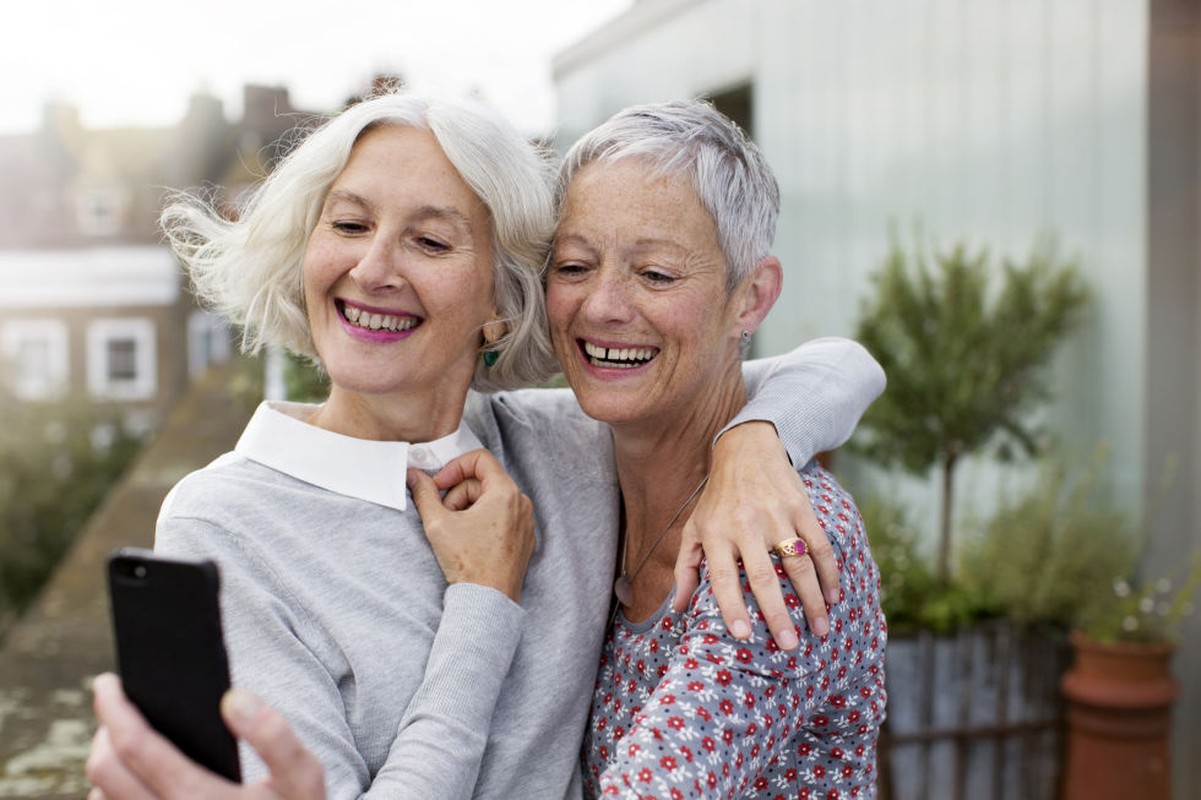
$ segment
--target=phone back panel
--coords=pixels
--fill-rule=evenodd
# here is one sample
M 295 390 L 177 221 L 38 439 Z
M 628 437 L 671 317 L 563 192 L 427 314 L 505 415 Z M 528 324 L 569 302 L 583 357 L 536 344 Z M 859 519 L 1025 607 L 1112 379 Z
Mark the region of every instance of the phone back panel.
M 219 704 L 229 685 L 229 669 L 223 640 L 218 594 L 218 568 L 209 561 L 188 562 L 157 558 L 147 551 L 122 550 L 110 559 L 108 575 L 119 669 L 126 694 L 148 721 L 193 760 L 236 782 L 241 780 L 236 741 L 220 717 Z

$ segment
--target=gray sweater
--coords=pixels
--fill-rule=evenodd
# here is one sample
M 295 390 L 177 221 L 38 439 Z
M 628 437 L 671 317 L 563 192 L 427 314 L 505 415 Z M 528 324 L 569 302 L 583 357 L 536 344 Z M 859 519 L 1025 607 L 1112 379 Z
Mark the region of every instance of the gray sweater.
M 583 415 L 567 390 L 529 390 L 488 396 L 471 394 L 463 420 L 534 501 L 538 544 L 527 573 L 520 607 L 496 590 L 462 583 L 448 587 L 424 537 L 416 510 L 405 502 L 401 450 L 417 466 L 432 468 L 473 444 L 468 430 L 437 447 L 349 439 L 285 418 L 313 410 L 260 408 L 236 450 L 181 481 L 163 505 L 155 547 L 164 553 L 214 558 L 221 567 L 223 610 L 234 682 L 258 692 L 281 711 L 325 766 L 328 797 L 573 798 L 581 794 L 578 758 L 609 606 L 620 501 L 607 428 Z M 861 347 L 841 340 L 818 340 L 783 358 L 749 363 L 746 376 L 754 399 L 732 423 L 765 418 L 775 422 L 795 464 L 845 441 L 859 417 L 883 387 L 882 372 Z M 399 470 L 395 481 L 358 493 L 353 475 L 389 475 Z M 246 777 L 260 776 L 265 769 L 248 748 L 242 748 Z M 264 451 L 279 439 L 282 424 L 287 446 Z

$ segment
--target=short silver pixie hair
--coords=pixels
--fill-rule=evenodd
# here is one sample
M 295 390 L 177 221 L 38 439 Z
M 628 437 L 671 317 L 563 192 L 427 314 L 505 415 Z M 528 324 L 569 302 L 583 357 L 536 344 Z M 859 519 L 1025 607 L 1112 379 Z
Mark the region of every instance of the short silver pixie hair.
M 232 219 L 220 214 L 212 200 L 177 192 L 160 215 L 160 224 L 170 245 L 188 271 L 199 299 L 243 327 L 243 350 L 257 353 L 264 345 L 279 346 L 303 356 L 317 358 L 304 304 L 302 263 L 307 241 L 318 221 L 328 191 L 347 163 L 353 146 L 366 131 L 386 124 L 428 129 L 436 138 L 448 159 L 489 210 L 493 234 L 495 303 L 499 314 L 507 323 L 505 334 L 486 348 L 500 354 L 493 367 L 477 366 L 471 387 L 485 392 L 540 383 L 558 369 L 548 335 L 542 277 L 554 221 L 550 160 L 498 113 L 481 104 L 465 100 L 434 99 L 406 93 L 388 93 L 367 99 L 330 118 L 295 147 L 254 191 Z
M 628 158 L 644 159 L 653 175 L 687 175 L 702 204 L 713 218 L 727 266 L 727 288 L 732 289 L 772 250 L 780 202 L 777 180 L 756 146 L 735 123 L 704 100 L 675 101 L 629 106 L 582 137 L 569 150 L 560 169 L 556 201 L 561 205 L 573 175 L 594 161 L 608 163 Z

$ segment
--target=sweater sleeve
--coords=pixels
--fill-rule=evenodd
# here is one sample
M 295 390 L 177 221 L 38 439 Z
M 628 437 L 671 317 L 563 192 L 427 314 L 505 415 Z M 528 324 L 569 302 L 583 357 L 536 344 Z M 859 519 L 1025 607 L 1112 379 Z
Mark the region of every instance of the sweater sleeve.
M 387 761 L 373 780 L 368 796 L 381 798 L 412 797 L 470 798 L 474 791 L 495 708 L 520 639 L 522 615 L 520 607 L 496 589 L 470 584 L 453 584 L 447 589 L 443 616 L 427 664 L 424 677 L 403 718 Z
M 249 550 L 243 538 L 203 520 L 166 516 L 159 521 L 155 549 L 169 555 L 214 559 L 221 567 L 221 598 L 225 638 L 230 651 L 234 682 L 252 689 L 283 714 L 298 736 L 323 765 L 329 800 L 369 797 L 470 797 L 478 774 L 494 707 L 520 637 L 523 611 L 502 593 L 485 587 L 464 585 L 447 587 L 444 609 L 420 685 L 409 702 L 384 766 L 373 776 L 358 747 L 348 721 L 337 675 L 348 670 L 339 652 L 308 617 L 262 554 Z M 266 776 L 266 767 L 249 746 L 241 745 L 244 780 Z
M 847 441 L 869 406 L 885 389 L 885 376 L 881 367 L 865 348 L 851 340 L 831 337 L 808 341 L 785 355 L 745 362 L 744 375 L 748 389 L 749 401 L 721 432 L 748 421 L 761 420 L 773 423 L 795 466 L 799 468 L 821 452 L 835 449 Z

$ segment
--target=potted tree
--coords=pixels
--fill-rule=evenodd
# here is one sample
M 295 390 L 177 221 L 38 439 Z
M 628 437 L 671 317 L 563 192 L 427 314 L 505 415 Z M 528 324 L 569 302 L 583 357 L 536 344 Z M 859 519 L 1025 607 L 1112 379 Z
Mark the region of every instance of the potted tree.
M 1051 394 L 1045 366 L 1086 305 L 1088 294 L 1073 262 L 1060 262 L 1051 239 L 1039 240 L 1025 263 L 995 262 L 985 250 L 971 251 L 962 243 L 940 252 L 919 242 L 910 254 L 894 239 L 887 261 L 874 279 L 875 292 L 864 301 L 856 336 L 879 360 L 889 377 L 888 389 L 866 414 L 852 444 L 855 450 L 885 467 L 897 467 L 922 477 L 936 473 L 941 492 L 936 555 L 932 565 L 919 555 L 919 537 L 903 519 L 869 498 L 866 517 L 874 554 L 880 564 L 889 634 L 887 679 L 890 685 L 890 714 L 882 744 L 881 780 L 886 797 L 1001 797 L 1001 786 L 1023 784 L 1023 797 L 1047 796 L 1058 765 L 996 757 L 982 768 L 978 745 L 987 745 L 997 751 L 1047 752 L 1037 737 L 1056 728 L 1054 705 L 1063 647 L 1054 642 L 1024 643 L 1006 623 L 967 624 L 998 613 L 990 597 L 971 581 L 955 580 L 955 477 L 964 457 L 991 451 L 1005 458 L 1039 453 L 1040 434 L 1029 413 Z

